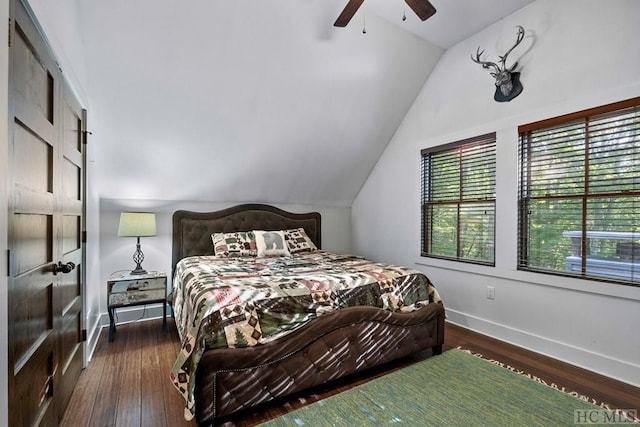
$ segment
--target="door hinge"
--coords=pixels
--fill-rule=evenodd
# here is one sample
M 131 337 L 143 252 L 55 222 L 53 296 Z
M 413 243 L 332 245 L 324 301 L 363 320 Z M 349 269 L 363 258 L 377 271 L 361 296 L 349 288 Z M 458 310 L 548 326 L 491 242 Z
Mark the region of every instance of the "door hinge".
M 9 18 L 8 33 L 8 46 L 11 47 L 11 43 L 12 25 L 12 20 L 13 19 Z
M 88 142 L 88 135 L 92 135 L 92 132 L 84 130 L 85 131 L 82 131 L 83 136 L 82 141 L 82 143 L 86 145 Z
M 81 340 L 82 342 L 86 342 L 87 340 L 87 331 L 86 329 L 82 329 L 81 332 Z
M 85 230 L 86 231 L 82 231 L 81 238 L 81 243 L 87 243 L 87 231 Z
M 11 277 L 11 262 L 10 253 L 11 253 L 9 249 L 7 249 L 7 255 L 6 259 L 7 265 L 6 269 L 7 271 L 7 277 Z

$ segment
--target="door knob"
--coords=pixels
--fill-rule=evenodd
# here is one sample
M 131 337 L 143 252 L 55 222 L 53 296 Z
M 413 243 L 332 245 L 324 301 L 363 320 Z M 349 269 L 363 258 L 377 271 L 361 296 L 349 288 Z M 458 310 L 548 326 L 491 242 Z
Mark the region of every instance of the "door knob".
M 59 260 L 58 264 L 54 264 L 54 274 L 61 272 L 64 274 L 66 274 L 70 272 L 75 268 L 75 264 L 72 262 L 67 262 L 66 264 L 62 264 Z

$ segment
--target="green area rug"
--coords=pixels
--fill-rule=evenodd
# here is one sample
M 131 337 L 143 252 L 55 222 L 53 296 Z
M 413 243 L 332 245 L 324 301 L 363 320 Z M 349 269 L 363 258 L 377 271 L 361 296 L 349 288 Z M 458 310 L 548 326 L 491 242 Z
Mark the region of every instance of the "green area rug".
M 365 426 L 373 425 L 450 426 L 574 426 L 578 422 L 599 417 L 601 422 L 604 411 L 602 408 L 479 358 L 461 350 L 453 349 L 331 397 L 322 400 L 262 424 L 267 427 L 284 426 Z M 577 409 L 580 418 L 575 419 Z

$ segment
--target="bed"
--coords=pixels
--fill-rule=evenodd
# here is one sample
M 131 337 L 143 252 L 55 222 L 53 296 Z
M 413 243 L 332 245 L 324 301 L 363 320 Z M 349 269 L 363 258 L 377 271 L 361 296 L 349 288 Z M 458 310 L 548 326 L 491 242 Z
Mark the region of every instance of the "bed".
M 371 297 L 371 291 L 359 293 L 354 305 L 329 309 L 332 304 L 311 292 L 313 310 L 298 307 L 296 315 L 284 314 L 271 303 L 268 310 L 259 311 L 260 301 L 246 305 L 223 303 L 224 309 L 214 315 L 206 311 L 203 296 L 217 292 L 201 283 L 201 277 L 219 276 L 239 283 L 250 279 L 264 282 L 269 275 L 288 282 L 281 274 L 282 269 L 295 268 L 297 272 L 310 270 L 310 262 L 320 262 L 347 274 L 339 277 L 351 277 L 359 281 L 383 271 L 379 265 L 358 257 L 321 252 L 321 218 L 319 213 L 291 213 L 272 206 L 259 204 L 245 204 L 215 212 L 176 211 L 173 216 L 173 310 L 183 346 L 171 374 L 172 381 L 185 399 L 185 418 L 194 419 L 201 425 L 208 425 L 220 418 L 290 394 L 314 387 L 426 349 L 431 349 L 434 354 L 441 354 L 444 340 L 444 308 L 438 297 L 434 299 L 430 282 L 420 272 L 402 277 L 402 282 L 417 281 L 428 284 L 431 293 L 426 298 L 423 291 L 416 291 L 414 296 L 422 302 L 391 311 L 381 307 L 394 302 Z M 305 250 L 287 257 L 231 257 L 227 260 L 214 256 L 213 234 L 247 232 L 259 229 L 266 236 L 270 231 L 299 230 L 314 250 Z M 281 315 L 296 324 L 281 331 L 264 321 L 266 311 L 270 322 Z M 241 319 L 242 327 L 235 329 L 235 333 L 214 332 L 209 336 L 201 336 L 199 331 L 226 331 L 232 318 Z M 391 277 L 404 271 L 403 267 L 391 266 Z M 295 280 L 295 285 L 280 284 L 277 290 L 301 287 Z M 304 280 L 309 289 L 315 289 L 315 280 Z M 260 284 L 251 288 L 263 294 L 265 286 Z M 384 276 L 380 283 L 390 284 L 391 280 Z M 255 267 L 265 276 L 256 277 Z M 372 299 L 377 300 L 370 306 L 366 306 Z M 262 330 L 254 332 L 262 322 Z M 228 261 L 238 262 L 230 267 Z

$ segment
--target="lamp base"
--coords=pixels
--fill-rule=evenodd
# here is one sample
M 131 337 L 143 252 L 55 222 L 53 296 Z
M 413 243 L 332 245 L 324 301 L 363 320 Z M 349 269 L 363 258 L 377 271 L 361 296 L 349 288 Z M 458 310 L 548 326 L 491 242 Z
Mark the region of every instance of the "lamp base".
M 139 265 L 129 273 L 132 275 L 138 275 L 147 274 L 148 272 Z
M 136 268 L 130 272 L 130 274 L 135 275 L 147 274 L 147 271 L 142 268 L 141 264 L 144 259 L 144 255 L 142 251 L 141 250 L 140 243 L 140 239 L 141 238 L 137 237 L 136 251 L 134 252 L 133 257 L 134 262 L 136 262 Z

